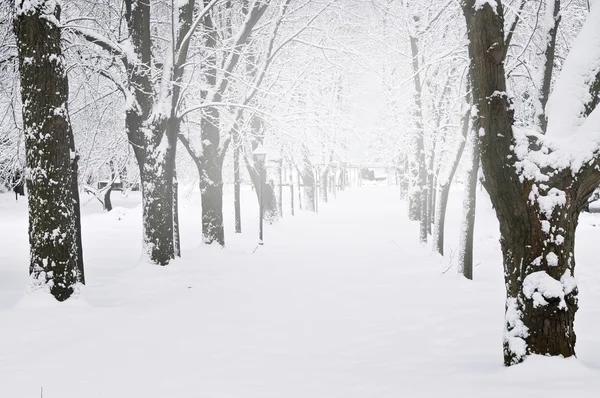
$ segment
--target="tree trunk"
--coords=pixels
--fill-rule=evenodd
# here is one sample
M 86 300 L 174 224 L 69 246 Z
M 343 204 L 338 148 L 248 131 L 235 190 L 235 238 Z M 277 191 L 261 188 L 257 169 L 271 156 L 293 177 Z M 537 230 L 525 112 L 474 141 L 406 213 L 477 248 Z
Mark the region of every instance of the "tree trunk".
M 310 211 L 315 212 L 315 176 L 312 168 L 309 164 L 308 167 L 304 167 L 304 171 L 301 175 L 303 186 L 303 193 L 304 199 L 303 201 L 304 205 L 304 209 Z
M 590 196 L 600 180 L 596 160 L 578 170 L 564 169 L 539 170 L 544 174 L 543 183 L 520 174 L 516 165 L 518 158 L 514 149 L 517 144 L 513 130 L 513 110 L 506 92 L 506 82 L 503 59 L 504 47 L 504 20 L 502 3 L 498 0 L 493 5 L 489 2 L 476 6 L 475 0 L 463 0 L 463 10 L 467 24 L 474 104 L 479 112 L 475 121 L 485 185 L 499 221 L 506 290 L 506 308 L 504 342 L 504 364 L 509 365 L 521 362 L 530 354 L 570 357 L 575 354 L 575 334 L 573 328 L 574 317 L 578 307 L 576 283 L 574 277 L 574 239 L 580 208 Z M 534 140 L 525 150 L 539 151 Z
M 174 258 L 173 203 L 173 178 L 174 150 L 168 149 L 162 154 L 157 146 L 147 145 L 144 151 L 148 153 L 145 162 L 139 163 L 142 194 L 143 224 L 143 253 L 150 262 L 160 265 L 166 265 Z M 167 140 L 166 134 L 163 134 L 163 139 Z
M 174 165 L 173 170 L 173 237 L 174 253 L 175 257 L 181 257 L 181 244 L 179 223 L 179 219 L 178 204 L 179 204 L 178 197 L 178 182 L 176 170 L 176 165 Z
M 216 242 L 222 246 L 225 245 L 222 203 L 223 199 L 222 160 L 218 148 L 213 145 L 203 144 L 203 150 L 201 160 L 201 176 L 200 183 L 201 191 L 202 213 L 203 243 L 210 244 Z M 218 137 L 218 130 L 210 132 L 206 129 L 202 131 L 203 136 L 210 134 L 213 138 Z M 209 125 L 212 123 L 205 123 Z
M 560 9 L 561 5 L 559 0 L 546 0 L 547 13 L 553 17 L 548 19 L 544 22 L 551 24 L 545 27 L 547 33 L 546 37 L 547 43 L 544 53 L 544 63 L 543 68 L 540 74 L 542 78 L 541 84 L 539 89 L 538 98 L 539 103 L 536 108 L 536 116 L 538 125 L 543 133 L 546 133 L 548 120 L 545 110 L 549 97 L 554 65 L 556 40 L 559 25 L 561 20 Z
M 110 183 L 105 191 L 103 200 L 104 208 L 107 212 L 110 212 L 113 208 L 111 200 L 111 194 L 113 185 L 114 184 Z
M 321 176 L 321 182 L 320 193 L 321 199 L 323 202 L 327 202 L 328 200 L 329 171 L 329 167 L 326 167 Z
M 18 50 L 25 133 L 26 162 L 30 175 L 28 181 L 29 205 L 30 280 L 32 289 L 46 288 L 59 302 L 68 299 L 74 292 L 76 283 L 81 281 L 79 236 L 76 207 L 78 194 L 74 191 L 76 178 L 71 149 L 74 141 L 68 113 L 68 85 L 64 59 L 61 47 L 60 8 L 54 1 L 39 1 L 34 3 L 21 1 L 15 7 L 14 29 Z
M 236 132 L 234 138 L 233 145 L 234 143 L 233 154 L 234 180 L 234 202 L 235 224 L 235 233 L 242 233 L 241 210 L 241 189 L 240 166 L 240 148 L 239 137 Z
M 81 226 L 81 203 L 79 191 L 78 176 L 78 165 L 79 157 L 76 153 L 74 138 L 71 141 L 71 147 L 70 149 L 72 154 L 76 154 L 72 160 L 71 166 L 72 170 L 71 180 L 74 203 L 74 213 L 73 211 L 76 231 L 76 243 L 78 252 L 77 255 L 77 267 L 79 271 L 79 280 L 82 284 L 86 284 L 85 275 L 83 253 L 82 233 Z
M 260 171 L 255 169 L 247 161 L 247 169 L 256 192 L 258 201 L 260 202 L 260 191 L 264 195 L 263 202 L 264 220 L 271 224 L 279 220 L 277 199 L 273 185 L 266 181 L 266 176 L 261 191 L 260 182 Z M 264 174 L 267 174 L 266 170 Z
M 414 36 L 409 37 L 411 49 L 413 74 L 413 80 L 415 88 L 414 97 L 414 108 L 415 130 L 413 134 L 413 144 L 416 155 L 412 166 L 413 176 L 415 186 L 409 200 L 409 217 L 413 220 L 420 220 L 420 241 L 426 244 L 427 240 L 427 179 L 426 160 L 424 142 L 424 132 L 422 116 L 422 88 L 420 76 L 418 38 Z
M 442 180 L 439 184 L 439 191 L 437 194 L 437 202 L 436 206 L 434 227 L 433 234 L 434 250 L 443 256 L 444 252 L 445 219 L 447 204 L 451 185 L 459 165 L 465 147 L 470 125 L 471 113 L 471 105 L 470 84 L 467 83 L 466 98 L 467 109 L 462 118 L 462 133 L 463 139 L 459 145 L 458 150 L 452 162 L 448 175 L 442 174 Z
M 469 139 L 470 167 L 467 173 L 464 195 L 463 206 L 463 216 L 461 224 L 458 259 L 458 272 L 462 274 L 468 279 L 473 280 L 473 246 L 474 226 L 476 206 L 476 197 L 477 179 L 479 167 L 479 149 L 477 143 L 476 131 L 472 131 Z

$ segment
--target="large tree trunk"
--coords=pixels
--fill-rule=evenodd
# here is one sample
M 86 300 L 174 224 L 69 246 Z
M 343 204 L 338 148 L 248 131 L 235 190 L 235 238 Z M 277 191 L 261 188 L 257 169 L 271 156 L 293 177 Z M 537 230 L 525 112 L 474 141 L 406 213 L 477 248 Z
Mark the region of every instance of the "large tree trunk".
M 53 1 L 17 2 L 14 21 L 14 29 L 17 42 L 25 134 L 26 159 L 30 175 L 28 181 L 29 209 L 30 276 L 32 289 L 46 288 L 59 302 L 68 299 L 74 292 L 76 283 L 82 280 L 79 256 L 82 252 L 79 245 L 78 216 L 76 207 L 78 195 L 73 182 L 76 177 L 72 158 L 73 136 L 68 113 L 68 85 L 64 59 L 61 48 L 60 9 L 54 0 Z
M 462 274 L 468 279 L 473 280 L 473 244 L 474 228 L 476 205 L 476 197 L 477 179 L 479 167 L 479 149 L 477 143 L 476 131 L 472 131 L 469 138 L 470 167 L 467 172 L 467 178 L 464 192 L 463 209 L 463 214 L 461 226 L 458 256 L 458 272 Z
M 503 59 L 504 47 L 504 25 L 503 8 L 499 0 L 492 6 L 491 1 L 477 6 L 474 0 L 464 0 L 463 9 L 467 23 L 474 103 L 478 111 L 475 127 L 479 141 L 485 185 L 499 220 L 506 289 L 506 309 L 504 343 L 504 361 L 506 365 L 518 364 L 530 354 L 570 357 L 575 354 L 575 337 L 573 323 L 577 307 L 577 289 L 574 274 L 574 245 L 575 231 L 580 210 L 600 180 L 595 161 L 578 170 L 539 170 L 544 174 L 543 183 L 519 173 L 515 163 L 519 159 L 514 149 L 516 145 L 527 145 L 516 141 L 512 127 L 513 113 L 510 101 L 506 94 L 506 83 Z M 536 151 L 540 148 L 534 140 L 525 150 Z
M 174 244 L 173 215 L 173 194 L 174 150 L 169 146 L 163 153 L 158 145 L 147 144 L 145 148 L 146 155 L 143 163 L 139 162 L 142 196 L 143 222 L 143 253 L 147 260 L 158 265 L 166 265 L 174 258 L 175 250 Z M 156 126 L 155 128 L 164 128 L 164 126 Z M 162 139 L 167 140 L 165 133 Z

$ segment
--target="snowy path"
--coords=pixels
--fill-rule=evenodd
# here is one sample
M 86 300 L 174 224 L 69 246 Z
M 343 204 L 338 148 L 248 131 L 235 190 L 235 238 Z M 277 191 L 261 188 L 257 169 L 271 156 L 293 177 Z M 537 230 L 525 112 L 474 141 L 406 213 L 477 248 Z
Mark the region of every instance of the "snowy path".
M 81 301 L 61 306 L 30 297 L 0 312 L 0 397 L 37 397 L 43 385 L 45 398 L 131 397 L 290 398 L 344 398 L 457 396 L 514 397 L 595 397 L 600 386 L 600 341 L 590 334 L 598 320 L 590 321 L 591 310 L 599 301 L 582 308 L 586 336 L 582 338 L 587 354 L 576 360 L 533 358 L 523 365 L 509 369 L 502 368 L 501 340 L 504 296 L 499 259 L 484 258 L 498 255 L 495 231 L 478 244 L 479 267 L 473 284 L 455 276 L 454 270 L 441 274 L 448 264 L 417 243 L 417 224 L 409 223 L 395 191 L 384 187 L 365 187 L 340 194 L 331 204 L 321 206 L 320 214 L 289 217 L 266 231 L 265 245 L 252 254 L 254 238 L 230 237 L 230 248 L 204 247 L 184 250 L 185 259 L 163 269 L 142 264 L 134 269 L 116 269 L 104 257 L 98 260 L 103 245 L 88 250 L 91 281 Z M 114 232 L 106 243 L 112 245 L 131 230 L 126 227 L 115 229 L 116 224 L 134 227 L 138 219 L 111 220 Z M 451 207 L 449 220 L 455 223 L 460 211 Z M 125 258 L 136 254 L 122 242 Z M 497 228 L 484 215 L 477 223 L 488 223 L 488 228 Z M 598 299 L 588 293 L 586 300 Z

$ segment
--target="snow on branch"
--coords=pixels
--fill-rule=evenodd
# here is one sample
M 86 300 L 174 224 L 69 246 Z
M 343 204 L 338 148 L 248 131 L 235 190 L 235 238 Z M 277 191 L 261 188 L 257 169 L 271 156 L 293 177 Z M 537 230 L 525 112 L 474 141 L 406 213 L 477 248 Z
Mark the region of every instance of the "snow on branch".
M 562 69 L 546 108 L 548 119 L 548 136 L 565 138 L 572 135 L 582 133 L 577 129 L 583 125 L 586 118 L 591 112 L 596 99 L 595 86 L 599 85 L 600 71 L 600 7 L 593 7 L 581 31 L 574 43 Z M 600 134 L 600 126 L 596 124 L 594 128 Z M 590 129 L 588 125 L 586 129 L 588 133 Z

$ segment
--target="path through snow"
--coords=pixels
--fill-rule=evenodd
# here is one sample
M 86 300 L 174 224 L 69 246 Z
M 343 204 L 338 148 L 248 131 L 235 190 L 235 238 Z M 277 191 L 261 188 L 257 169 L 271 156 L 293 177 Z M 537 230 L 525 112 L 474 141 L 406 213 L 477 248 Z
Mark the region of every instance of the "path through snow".
M 497 227 L 487 201 L 478 210 L 479 243 L 476 254 L 476 280 L 472 283 L 456 276 L 454 268 L 442 275 L 448 263 L 417 243 L 418 225 L 409 222 L 395 190 L 387 187 L 364 187 L 339 194 L 336 200 L 321 207 L 319 215 L 301 214 L 266 229 L 265 245 L 256 251 L 251 216 L 244 220 L 249 232 L 241 237 L 229 235 L 230 247 L 194 247 L 192 240 L 199 216 L 197 203 L 190 199 L 183 210 L 184 258 L 165 268 L 127 262 L 139 255 L 139 210 L 123 211 L 122 216 L 99 214 L 84 217 L 89 282 L 80 299 L 62 306 L 37 297 L 27 297 L 14 304 L 15 293 L 0 303 L 0 397 L 38 397 L 43 386 L 44 398 L 139 397 L 279 398 L 464 397 L 560 397 L 596 397 L 599 390 L 600 342 L 597 337 L 599 295 L 582 287 L 582 324 L 576 326 L 580 337 L 581 360 L 532 358 L 522 365 L 508 369 L 501 366 L 504 295 L 497 242 Z M 457 194 L 449 210 L 449 249 L 456 240 L 460 198 Z M 583 269 L 588 282 L 600 283 L 599 272 Z M 1 270 L 15 281 L 24 281 L 13 267 Z M 592 225 L 598 217 L 585 221 L 590 236 L 598 236 Z

